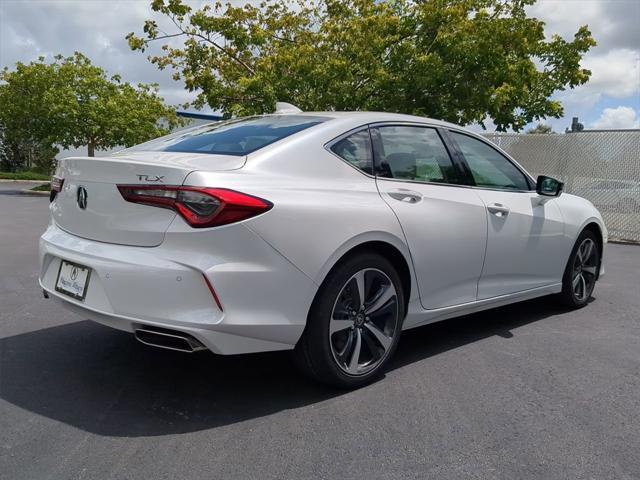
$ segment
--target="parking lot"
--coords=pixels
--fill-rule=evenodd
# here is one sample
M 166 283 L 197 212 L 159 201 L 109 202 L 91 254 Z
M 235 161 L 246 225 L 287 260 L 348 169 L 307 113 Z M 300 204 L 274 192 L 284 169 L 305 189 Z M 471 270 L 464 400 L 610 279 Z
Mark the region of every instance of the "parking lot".
M 332 478 L 623 479 L 640 479 L 640 246 L 610 244 L 605 257 L 607 275 L 597 284 L 594 301 L 581 311 L 565 312 L 545 298 L 407 331 L 389 371 L 378 383 L 351 393 L 315 385 L 294 370 L 286 352 L 221 358 L 207 352 L 189 355 L 154 349 L 137 343 L 130 335 L 75 317 L 42 295 L 37 283 L 37 242 L 48 220 L 48 198 L 2 194 L 14 184 L 0 184 L 0 479 L 13 479 L 308 478 Z

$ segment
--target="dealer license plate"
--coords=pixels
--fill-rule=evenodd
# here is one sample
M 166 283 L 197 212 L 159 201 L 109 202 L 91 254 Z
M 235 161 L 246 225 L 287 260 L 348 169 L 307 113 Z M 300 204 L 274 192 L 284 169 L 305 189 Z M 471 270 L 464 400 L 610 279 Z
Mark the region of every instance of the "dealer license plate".
M 91 268 L 68 261 L 62 260 L 60 266 L 55 286 L 56 291 L 60 292 L 81 301 L 85 298 L 91 272 Z

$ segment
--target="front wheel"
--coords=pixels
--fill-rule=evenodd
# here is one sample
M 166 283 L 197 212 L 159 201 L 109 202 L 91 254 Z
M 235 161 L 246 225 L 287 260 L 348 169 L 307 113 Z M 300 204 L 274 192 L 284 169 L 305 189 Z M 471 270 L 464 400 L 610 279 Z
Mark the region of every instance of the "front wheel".
M 580 308 L 587 304 L 593 292 L 600 268 L 601 258 L 601 254 L 595 234 L 588 230 L 584 230 L 578 238 L 568 261 L 563 278 L 563 288 L 560 297 L 563 304 L 571 308 Z
M 363 253 L 352 257 L 335 267 L 320 288 L 309 314 L 305 331 L 295 350 L 296 360 L 303 370 L 322 382 L 345 388 L 355 388 L 369 383 L 381 374 L 385 365 L 395 350 L 400 335 L 404 313 L 404 295 L 400 278 L 391 263 L 383 257 L 374 253 Z

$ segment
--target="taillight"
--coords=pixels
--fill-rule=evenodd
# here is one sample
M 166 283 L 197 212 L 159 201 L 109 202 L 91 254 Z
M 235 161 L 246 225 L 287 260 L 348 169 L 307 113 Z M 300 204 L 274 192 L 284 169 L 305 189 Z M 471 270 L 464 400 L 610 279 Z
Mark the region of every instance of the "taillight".
M 204 228 L 224 225 L 247 219 L 265 212 L 272 208 L 273 204 L 261 198 L 224 188 L 207 188 L 179 186 L 117 185 L 118 189 L 125 200 L 130 202 L 171 209 L 179 213 L 193 228 Z
M 55 198 L 57 194 L 58 193 L 62 190 L 64 179 L 60 177 L 54 175 L 51 179 L 50 186 L 50 202 L 52 202 Z

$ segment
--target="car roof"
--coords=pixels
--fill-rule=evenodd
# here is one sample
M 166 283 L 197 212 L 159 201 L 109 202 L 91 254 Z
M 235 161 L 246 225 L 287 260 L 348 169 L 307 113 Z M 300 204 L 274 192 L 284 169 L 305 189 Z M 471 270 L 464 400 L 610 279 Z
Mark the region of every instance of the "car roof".
M 263 116 L 293 115 L 310 116 L 315 116 L 336 119 L 346 119 L 351 118 L 366 122 L 382 122 L 391 121 L 428 123 L 442 126 L 458 128 L 464 128 L 459 125 L 427 117 L 396 113 L 371 111 L 301 111 L 303 112 L 293 113 L 289 112 L 281 114 L 268 114 Z

